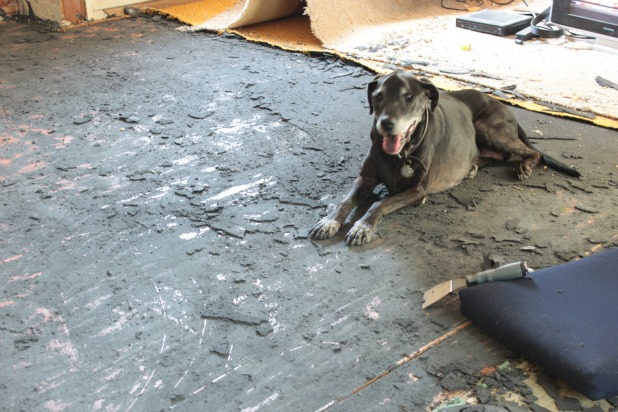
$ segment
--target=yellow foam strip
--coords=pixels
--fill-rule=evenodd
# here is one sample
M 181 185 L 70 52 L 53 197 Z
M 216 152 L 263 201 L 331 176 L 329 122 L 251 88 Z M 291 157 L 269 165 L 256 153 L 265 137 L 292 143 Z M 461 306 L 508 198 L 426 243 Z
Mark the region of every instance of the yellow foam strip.
M 613 129 L 618 129 L 618 119 L 608 117 L 596 114 L 594 118 L 580 116 L 576 114 L 553 110 L 548 107 L 531 100 L 526 101 L 514 98 L 510 99 L 505 99 L 494 96 L 498 99 L 514 106 L 520 107 L 530 111 L 560 117 L 579 120 L 591 123 L 601 127 Z M 460 90 L 471 86 L 463 81 L 459 81 L 440 75 L 431 74 L 431 81 L 440 89 L 448 91 Z M 377 73 L 382 74 L 389 72 L 392 69 L 386 69 L 384 63 L 370 60 L 354 60 L 358 63 Z M 345 54 L 339 56 L 346 58 Z M 417 69 L 422 72 L 421 68 Z
M 229 31 L 236 34 L 250 41 L 265 43 L 289 51 L 297 51 L 306 53 L 326 51 L 319 39 L 316 38 L 311 29 L 310 21 L 308 16 L 297 15 L 287 18 L 243 27 Z

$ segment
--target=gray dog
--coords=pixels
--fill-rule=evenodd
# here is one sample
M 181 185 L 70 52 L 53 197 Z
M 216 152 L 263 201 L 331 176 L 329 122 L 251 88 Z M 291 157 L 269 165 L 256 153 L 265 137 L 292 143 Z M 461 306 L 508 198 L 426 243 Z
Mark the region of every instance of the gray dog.
M 377 76 L 368 86 L 370 113 L 375 113 L 371 134 L 372 146 L 350 191 L 334 210 L 318 222 L 309 233 L 312 239 L 327 239 L 335 235 L 353 208 L 372 194 L 377 184 L 384 183 L 390 195 L 372 204 L 366 213 L 353 226 L 346 236 L 347 245 L 361 245 L 370 241 L 377 224 L 385 215 L 405 207 L 423 203 L 429 194 L 437 193 L 454 187 L 464 179 L 475 177 L 478 167 L 491 160 L 521 159 L 514 172 L 519 179 L 526 179 L 539 162 L 573 177 L 580 177 L 578 171 L 533 148 L 523 130 L 518 124 L 511 110 L 497 100 L 479 91 L 469 90 L 439 93 L 436 87 L 426 79 L 417 78 L 401 69 L 383 76 Z

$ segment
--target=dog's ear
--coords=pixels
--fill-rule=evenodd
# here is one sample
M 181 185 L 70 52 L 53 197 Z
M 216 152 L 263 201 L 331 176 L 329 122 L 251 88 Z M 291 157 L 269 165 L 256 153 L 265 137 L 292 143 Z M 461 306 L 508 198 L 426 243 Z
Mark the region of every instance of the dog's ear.
M 378 81 L 381 76 L 378 75 L 373 78 L 373 80 L 368 84 L 367 89 L 367 94 L 370 112 L 370 114 L 373 114 L 373 112 L 372 95 L 376 88 L 378 83 Z
M 438 90 L 435 85 L 434 86 L 432 82 L 425 78 L 420 78 L 419 80 L 422 86 L 427 90 L 431 103 L 431 110 L 433 111 L 437 105 L 438 103 L 439 98 L 439 94 Z

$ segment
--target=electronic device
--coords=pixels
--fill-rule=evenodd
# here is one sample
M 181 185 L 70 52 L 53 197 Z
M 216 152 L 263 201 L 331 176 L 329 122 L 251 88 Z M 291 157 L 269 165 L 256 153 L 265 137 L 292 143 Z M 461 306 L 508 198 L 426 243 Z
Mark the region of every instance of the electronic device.
M 516 33 L 515 38 L 515 43 L 520 45 L 524 43 L 526 41 L 536 36 L 532 30 L 532 26 L 527 26 L 527 27 L 523 29 Z
M 502 12 L 491 10 L 483 10 L 469 15 L 456 18 L 456 27 L 477 31 L 500 36 L 506 36 L 517 32 L 530 25 L 532 16 L 528 15 L 514 13 Z
M 549 21 L 578 34 L 583 34 L 594 38 L 595 44 L 604 47 L 609 47 L 618 49 L 618 3 L 614 0 L 553 0 Z

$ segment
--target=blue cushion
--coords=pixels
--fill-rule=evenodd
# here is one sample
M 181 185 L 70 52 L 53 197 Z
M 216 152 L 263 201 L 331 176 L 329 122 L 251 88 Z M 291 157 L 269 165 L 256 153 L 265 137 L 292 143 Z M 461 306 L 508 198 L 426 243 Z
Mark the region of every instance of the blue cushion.
M 489 283 L 465 288 L 460 291 L 461 313 L 524 357 L 541 365 L 551 374 L 564 381 L 593 400 L 618 395 L 618 247 L 576 261 L 535 271 L 522 279 Z

